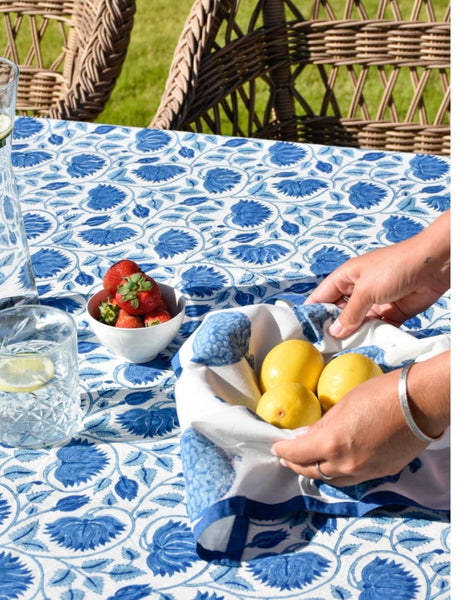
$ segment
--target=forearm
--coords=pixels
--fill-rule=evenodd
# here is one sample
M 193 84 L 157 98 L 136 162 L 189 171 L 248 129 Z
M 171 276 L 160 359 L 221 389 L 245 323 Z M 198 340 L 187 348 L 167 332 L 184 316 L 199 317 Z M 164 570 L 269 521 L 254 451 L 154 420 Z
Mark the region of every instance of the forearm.
M 410 240 L 413 251 L 414 257 L 419 263 L 422 275 L 426 281 L 431 282 L 437 292 L 444 293 L 450 286 L 450 209 L 439 217 L 428 227 L 422 231 Z
M 450 351 L 447 351 L 423 362 L 414 364 L 409 371 L 407 381 L 408 400 L 412 415 L 419 429 L 431 437 L 437 437 L 449 426 L 450 420 Z

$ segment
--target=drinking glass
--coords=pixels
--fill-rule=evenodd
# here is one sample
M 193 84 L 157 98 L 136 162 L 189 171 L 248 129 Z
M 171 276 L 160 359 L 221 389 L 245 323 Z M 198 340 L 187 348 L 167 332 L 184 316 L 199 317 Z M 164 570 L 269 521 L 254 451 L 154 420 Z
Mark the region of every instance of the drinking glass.
M 77 430 L 81 423 L 82 412 L 80 404 L 76 325 L 74 320 L 66 311 L 43 305 L 24 305 L 0 310 L 0 442 L 8 445 L 33 448 L 51 445 L 64 440 Z
M 11 158 L 12 137 L 19 72 L 18 66 L 6 59 L 0 57 L 0 309 L 24 303 L 37 303 L 38 299 L 36 287 L 19 199 Z

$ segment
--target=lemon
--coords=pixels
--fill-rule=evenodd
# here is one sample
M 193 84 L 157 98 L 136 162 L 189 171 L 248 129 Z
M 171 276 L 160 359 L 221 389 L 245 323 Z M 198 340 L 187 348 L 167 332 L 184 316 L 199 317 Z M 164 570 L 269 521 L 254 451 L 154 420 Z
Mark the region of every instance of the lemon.
M 383 373 L 382 369 L 371 359 L 364 355 L 356 353 L 346 353 L 338 356 L 331 360 L 324 368 L 320 376 L 317 388 L 317 396 L 324 410 L 327 410 L 335 404 L 347 393 L 361 383 Z
M 261 365 L 259 376 L 260 391 L 264 392 L 280 383 L 289 382 L 299 383 L 308 388 L 314 392 L 320 375 L 324 366 L 324 358 L 318 349 L 311 343 L 307 341 L 298 339 L 290 339 L 282 342 L 272 348 L 267 354 Z
M 288 382 L 279 384 L 265 392 L 261 397 L 257 405 L 256 410 L 257 415 L 269 423 L 281 428 L 293 429 L 312 424 L 320 418 L 322 413 L 320 404 L 315 394 L 301 384 L 292 382 Z
M 25 353 L 9 356 L 4 356 L 0 357 L 0 390 L 8 392 L 29 392 L 34 391 L 42 387 L 51 380 L 54 375 L 54 364 L 48 357 L 33 353 Z

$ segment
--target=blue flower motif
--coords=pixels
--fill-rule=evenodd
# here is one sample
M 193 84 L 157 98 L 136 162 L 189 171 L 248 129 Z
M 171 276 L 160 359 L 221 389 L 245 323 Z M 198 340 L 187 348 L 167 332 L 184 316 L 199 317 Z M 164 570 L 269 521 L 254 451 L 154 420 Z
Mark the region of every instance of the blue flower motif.
M 303 159 L 306 155 L 306 150 L 302 146 L 292 143 L 276 142 L 269 149 L 270 158 L 271 162 L 280 166 L 286 166 L 297 162 Z
M 19 558 L 14 556 L 10 553 L 2 551 L 0 554 L 0 597 L 5 600 L 14 599 L 18 598 L 24 594 L 33 582 L 34 578 L 29 568 L 20 562 Z
M 60 272 L 68 268 L 71 263 L 67 257 L 57 250 L 43 248 L 34 253 L 31 258 L 35 275 L 38 278 L 48 278 L 55 277 Z
M 238 363 L 248 352 L 251 333 L 251 324 L 249 319 L 244 313 L 236 311 L 226 311 L 209 315 L 201 325 L 196 334 L 192 346 L 193 352 L 192 361 L 207 366 L 220 366 Z
M 120 227 L 102 228 L 97 228 L 95 227 L 89 230 L 81 231 L 80 235 L 83 240 L 90 244 L 98 246 L 107 246 L 122 243 L 136 236 L 137 234 L 131 227 L 125 226 L 118 226 Z
M 160 150 L 169 144 L 171 138 L 170 134 L 163 130 L 145 129 L 141 129 L 136 136 L 136 144 L 139 151 L 146 152 L 152 152 Z
M 195 154 L 195 152 L 192 148 L 182 147 L 179 151 L 178 153 L 184 158 L 193 158 Z
M 349 202 L 357 208 L 370 208 L 377 205 L 386 198 L 387 194 L 386 190 L 372 183 L 363 182 L 359 182 L 353 185 L 352 185 L 349 191 Z
M 223 286 L 227 284 L 227 280 L 225 276 L 217 272 L 213 267 L 199 266 L 193 266 L 182 274 L 183 292 L 192 295 L 199 297 L 211 296 L 215 291 L 220 290 Z
M 286 540 L 290 535 L 284 528 L 279 530 L 266 530 L 259 533 L 254 536 L 252 540 L 246 547 L 256 547 L 265 549 L 274 547 Z
M 284 221 L 281 227 L 282 231 L 283 231 L 287 234 L 292 235 L 297 235 L 299 232 L 299 226 L 296 224 L 292 222 L 288 221 Z
M 431 155 L 415 155 L 410 162 L 410 166 L 412 167 L 414 176 L 426 181 L 440 178 L 449 172 L 449 166 L 448 162 L 441 158 Z
M 105 160 L 99 156 L 91 154 L 78 154 L 80 155 L 73 156 L 67 169 L 68 174 L 72 177 L 79 178 L 91 175 L 102 169 L 105 165 Z
M 43 129 L 44 125 L 43 121 L 35 118 L 27 117 L 17 117 L 14 123 L 13 136 L 15 138 L 22 139 L 30 137 L 38 133 Z
M 69 495 L 62 498 L 57 502 L 55 508 L 52 510 L 57 510 L 65 512 L 71 512 L 75 511 L 83 506 L 88 503 L 90 499 L 87 495 Z
M 441 195 L 437 194 L 426 197 L 425 200 L 426 205 L 435 210 L 439 212 L 443 212 L 450 208 L 450 193 L 446 193 Z
M 301 589 L 310 584 L 328 570 L 329 566 L 329 560 L 314 552 L 304 552 L 299 554 L 289 554 L 270 556 L 264 555 L 261 560 L 252 561 L 249 565 L 249 569 L 253 574 L 255 578 L 270 586 L 285 590 Z
M 75 280 L 78 284 L 86 286 L 91 285 L 94 283 L 94 277 L 88 274 L 89 273 L 80 272 L 75 278 Z
M 145 181 L 153 183 L 161 183 L 177 177 L 186 171 L 186 168 L 176 165 L 169 165 L 147 164 L 149 165 L 144 165 L 135 170 L 134 173 L 140 178 Z
M 183 469 L 187 492 L 187 507 L 191 521 L 199 518 L 204 510 L 217 502 L 230 490 L 236 475 L 229 456 L 219 447 L 199 432 L 192 428 L 187 428 L 184 432 L 181 439 L 181 456 L 183 464 Z
M 28 213 L 24 215 L 24 223 L 28 239 L 33 239 L 45 233 L 51 229 L 51 223 L 48 219 L 43 216 L 39 214 L 33 213 Z
M 108 463 L 108 459 L 105 453 L 99 448 L 86 440 L 74 439 L 58 450 L 56 456 L 60 463 L 55 472 L 55 477 L 66 487 L 85 483 L 100 473 Z
M 309 305 L 295 305 L 293 308 L 294 313 L 302 328 L 305 338 L 313 344 L 320 342 L 323 338 L 323 331 L 325 322 L 329 319 L 335 319 L 339 315 L 340 311 L 337 307 L 329 308 L 320 304 L 313 304 Z
M 205 175 L 203 184 L 206 190 L 211 193 L 223 193 L 231 190 L 241 181 L 241 175 L 231 169 L 217 167 L 209 170 Z
M 125 379 L 131 383 L 136 385 L 154 383 L 162 374 L 165 369 L 169 368 L 169 360 L 163 354 L 159 354 L 154 360 L 147 363 L 142 364 L 128 363 L 125 369 L 124 374 Z
M 218 596 L 214 591 L 210 596 L 210 592 L 202 592 L 198 591 L 196 596 L 195 596 L 194 600 L 224 600 L 224 596 Z
M 144 598 L 151 598 L 152 593 L 152 589 L 149 585 L 145 584 L 140 584 L 136 585 L 132 585 L 124 586 L 118 589 L 114 595 L 110 596 L 107 600 L 141 600 Z
M 170 520 L 164 525 L 160 527 L 155 531 L 152 542 L 148 547 L 149 554 L 146 561 L 149 568 L 154 574 L 163 576 L 167 575 L 171 576 L 179 572 L 185 572 L 198 558 L 195 551 L 195 542 L 189 527 L 180 522 Z
M 123 475 L 121 475 L 118 481 L 115 485 L 115 490 L 118 495 L 123 499 L 132 500 L 137 497 L 138 491 L 138 484 L 136 481 L 129 478 Z
M 310 196 L 328 188 L 328 184 L 325 182 L 317 179 L 307 178 L 299 178 L 294 180 L 289 179 L 276 183 L 274 187 L 280 192 L 290 197 L 301 198 Z
M 324 173 L 331 173 L 333 169 L 333 165 L 331 163 L 320 161 L 319 160 L 316 164 L 316 168 L 320 171 Z
M 386 238 L 391 242 L 395 243 L 411 237 L 420 232 L 423 228 L 423 226 L 407 216 L 392 216 L 382 223 L 386 231 Z
M 44 162 L 53 158 L 51 154 L 47 152 L 41 151 L 30 151 L 22 152 L 13 150 L 11 157 L 12 161 L 12 165 L 17 168 L 25 168 L 34 167 Z
M 3 498 L 1 494 L 0 495 L 0 524 L 9 516 L 11 512 L 11 508 L 6 499 Z
M 377 557 L 372 561 L 366 565 L 362 571 L 362 591 L 358 600 L 386 600 L 386 598 L 395 598 L 395 600 L 414 600 L 419 589 L 418 581 L 412 574 L 407 572 L 403 566 L 392 560 L 390 561 Z
M 179 425 L 176 411 L 174 407 L 168 407 L 166 408 L 155 408 L 152 410 L 147 410 L 139 408 L 131 409 L 117 416 L 117 422 L 131 433 L 138 436 L 153 438 L 157 436 L 162 436 L 170 432 Z
M 121 204 L 126 199 L 126 193 L 118 188 L 112 185 L 100 184 L 88 192 L 89 200 L 87 204 L 88 207 L 95 210 L 109 210 Z
M 289 253 L 289 250 L 285 247 L 278 243 L 265 244 L 263 242 L 256 245 L 248 244 L 241 244 L 233 248 L 230 248 L 230 254 L 243 261 L 248 263 L 261 265 L 264 264 L 269 264 L 281 259 L 281 258 Z
M 310 268 L 313 273 L 317 275 L 326 275 L 332 272 L 340 265 L 350 258 L 349 254 L 332 246 L 324 246 L 312 255 Z
M 258 202 L 250 200 L 241 200 L 232 207 L 233 219 L 233 223 L 242 227 L 255 226 L 259 225 L 269 218 L 273 212 L 268 207 Z
M 64 139 L 62 136 L 56 134 L 52 134 L 48 139 L 50 143 L 57 146 L 57 145 L 61 145 L 63 143 Z
M 145 218 L 149 216 L 150 212 L 149 208 L 146 207 L 139 204 L 136 204 L 132 212 L 137 217 L 141 218 Z
M 91 517 L 81 518 L 83 517 L 63 517 L 53 522 L 46 525 L 45 530 L 52 540 L 60 545 L 73 550 L 87 550 L 96 548 L 105 545 L 125 529 L 125 525 L 115 518 L 111 516 Z
M 178 229 L 171 228 L 165 233 L 159 236 L 157 245 L 155 243 L 155 249 L 158 255 L 162 258 L 170 258 L 181 253 L 191 251 L 198 245 L 195 237 L 186 232 Z

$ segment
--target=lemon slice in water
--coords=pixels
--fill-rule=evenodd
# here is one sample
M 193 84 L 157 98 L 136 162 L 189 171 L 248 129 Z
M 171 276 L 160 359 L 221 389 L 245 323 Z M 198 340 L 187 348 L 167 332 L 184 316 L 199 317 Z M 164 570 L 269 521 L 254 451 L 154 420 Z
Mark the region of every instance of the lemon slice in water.
M 45 385 L 51 380 L 54 375 L 54 364 L 48 357 L 33 353 L 28 353 L 16 355 L 0 357 L 0 390 L 8 392 L 29 392 L 37 390 Z

